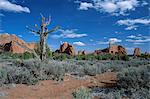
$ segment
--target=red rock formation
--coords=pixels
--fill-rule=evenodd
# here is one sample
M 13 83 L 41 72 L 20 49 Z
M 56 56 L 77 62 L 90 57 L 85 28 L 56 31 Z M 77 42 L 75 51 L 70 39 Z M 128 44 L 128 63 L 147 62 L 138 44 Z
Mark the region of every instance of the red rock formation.
M 120 46 L 116 45 L 112 45 L 114 46 L 111 46 L 108 48 L 100 50 L 95 50 L 94 54 L 96 55 L 101 54 L 107 53 L 115 55 L 126 55 L 127 54 L 125 48 L 119 45 Z
M 75 55 L 75 50 L 73 46 L 66 42 L 64 42 L 60 47 L 60 49 L 55 51 L 56 52 L 69 54 L 67 55 Z
M 113 45 L 115 46 L 111 46 L 109 49 L 109 53 L 116 55 L 118 54 L 119 55 L 126 55 L 127 54 L 125 48 L 119 45 L 120 46 L 116 45 Z
M 8 34 L 0 34 L 0 46 L 3 46 L 3 51 L 7 52 L 18 53 L 23 53 L 27 51 L 29 50 L 27 49 L 31 49 L 31 50 L 36 48 L 36 43 L 29 43 L 29 44 L 17 37 L 17 36 L 13 34 L 14 35 Z
M 81 51 L 78 51 L 78 55 L 86 55 L 86 54 L 85 50 Z
M 140 48 L 135 48 L 134 51 L 134 57 L 136 57 L 141 56 L 141 52 Z

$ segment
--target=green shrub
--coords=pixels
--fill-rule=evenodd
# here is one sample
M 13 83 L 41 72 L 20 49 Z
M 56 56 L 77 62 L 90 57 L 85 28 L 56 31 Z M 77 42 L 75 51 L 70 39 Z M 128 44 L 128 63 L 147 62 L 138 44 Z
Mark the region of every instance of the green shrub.
M 22 55 L 23 59 L 27 59 L 34 58 L 34 54 L 32 53 L 27 52 L 23 53 L 23 57 Z
M 89 89 L 82 87 L 81 88 L 73 93 L 73 99 L 92 99 L 92 97 Z
M 54 60 L 58 60 L 62 61 L 68 59 L 72 59 L 73 57 L 73 56 L 63 53 L 53 53 L 52 57 Z
M 150 54 L 141 54 L 140 58 L 149 59 L 150 58 Z
M 126 56 L 122 56 L 121 59 L 125 61 L 129 61 L 129 56 L 125 55 Z

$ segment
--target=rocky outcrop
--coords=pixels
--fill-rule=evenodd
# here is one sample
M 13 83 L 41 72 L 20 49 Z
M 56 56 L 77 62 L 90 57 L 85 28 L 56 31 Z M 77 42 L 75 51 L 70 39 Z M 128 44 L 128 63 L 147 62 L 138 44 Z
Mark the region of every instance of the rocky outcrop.
M 94 55 L 105 54 L 105 53 L 109 53 L 109 49 L 107 48 L 105 49 L 99 50 L 95 50 L 94 53 Z
M 135 48 L 134 51 L 134 55 L 133 53 L 134 57 L 138 57 L 141 56 L 141 52 L 140 48 Z
M 120 46 L 116 45 L 113 45 L 115 46 L 111 46 L 109 49 L 109 53 L 111 54 L 118 55 L 116 54 L 121 55 L 126 55 L 127 54 L 125 48 L 124 47 L 119 45 Z
M 17 35 L 11 34 L 0 34 L 0 42 L 1 50 L 3 50 L 5 52 L 19 53 L 23 53 L 30 50 L 36 49 L 37 47 L 36 43 L 27 43 L 21 39 L 16 36 Z
M 86 55 L 86 54 L 85 50 L 81 51 L 78 51 L 78 55 Z
M 95 50 L 94 55 L 104 54 L 109 53 L 109 54 L 118 55 L 122 56 L 127 54 L 126 49 L 123 47 L 119 45 L 112 45 L 114 46 L 109 46 L 111 47 L 107 48 L 100 50 Z
M 73 46 L 66 42 L 64 42 L 60 47 L 60 49 L 55 51 L 55 52 L 62 53 L 66 53 L 66 54 L 74 56 L 75 54 L 75 50 Z

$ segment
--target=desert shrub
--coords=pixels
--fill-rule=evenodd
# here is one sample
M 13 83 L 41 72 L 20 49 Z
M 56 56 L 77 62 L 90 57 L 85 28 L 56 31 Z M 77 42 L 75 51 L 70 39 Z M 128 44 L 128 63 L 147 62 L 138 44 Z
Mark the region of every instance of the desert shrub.
M 123 97 L 129 99 L 150 99 L 150 81 L 149 83 L 150 79 L 150 66 L 149 64 L 147 65 L 142 65 L 141 67 L 141 65 L 134 67 L 128 67 L 128 66 L 120 70 L 119 71 L 118 75 L 117 76 L 117 86 L 115 86 L 111 88 L 97 88 L 97 87 L 92 89 L 92 95 L 95 96 L 96 96 L 103 99 L 122 99 Z
M 150 97 L 149 93 L 150 85 L 150 67 L 148 64 L 147 66 L 143 66 L 136 68 L 138 67 L 131 67 L 124 69 L 119 73 L 117 77 L 118 77 L 118 80 L 117 85 L 118 89 L 121 89 L 119 90 L 123 89 L 125 90 L 124 93 L 129 97 L 133 99 L 137 99 L 137 98 L 134 97 L 142 97 L 138 99 L 142 99 L 149 99 Z
M 129 61 L 129 57 L 127 55 L 123 56 L 116 55 L 108 54 L 104 54 L 96 55 L 92 54 L 88 54 L 86 55 L 78 55 L 76 56 L 76 60 L 88 60 L 92 61 L 97 60 L 120 60 Z
M 0 68 L 0 86 L 1 86 L 6 82 L 7 76 L 7 71 L 1 67 Z
M 0 68 L 0 85 L 5 84 L 15 83 L 16 84 L 26 84 L 30 85 L 35 84 L 39 81 L 42 80 L 48 80 L 50 79 L 59 81 L 63 80 L 64 74 L 65 74 L 65 70 L 63 66 L 58 62 L 59 63 L 48 63 L 48 61 L 43 62 L 39 62 L 38 60 L 31 59 L 33 60 L 15 61 L 14 61 L 12 65 L 5 66 Z
M 150 58 L 150 54 L 141 54 L 140 58 L 149 59 Z
M 35 84 L 37 81 L 37 79 L 33 77 L 33 76 L 27 68 L 23 67 L 17 67 L 13 66 L 15 67 L 8 67 L 4 68 L 7 70 L 7 80 L 4 82 L 7 84 L 13 83 L 18 84 Z
M 34 59 L 24 60 L 18 60 L 11 59 L 7 60 L 3 59 L 0 59 L 0 63 L 1 67 L 0 72 L 0 83 L 3 83 L 7 81 L 9 83 L 15 83 L 34 84 L 41 80 L 47 80 L 51 79 L 59 81 L 63 80 L 64 75 L 65 73 L 69 73 L 69 74 L 82 77 L 86 75 L 88 75 L 92 76 L 98 74 L 99 74 L 110 71 L 115 72 L 126 71 L 123 69 L 128 68 L 140 68 L 138 67 L 144 68 L 145 66 L 143 65 L 150 65 L 150 61 L 149 60 L 145 60 L 135 59 L 129 61 L 111 60 L 101 61 L 95 60 L 91 61 L 87 60 L 78 60 L 70 59 L 63 61 L 53 60 L 49 60 L 42 62 L 39 61 Z M 22 81 L 11 79 L 9 78 L 15 78 L 19 79 L 23 77 Z M 143 73 L 143 74 L 145 78 L 147 74 Z M 9 75 L 5 76 L 6 74 L 10 74 Z M 15 73 L 19 73 L 18 75 Z M 136 74 L 136 73 L 137 72 L 133 73 Z M 12 73 L 14 72 L 15 74 Z M 32 76 L 27 76 L 30 75 Z
M 92 94 L 91 96 L 90 90 L 84 87 L 79 88 L 81 89 L 75 91 L 73 94 L 73 99 L 92 99 Z
M 129 61 L 129 56 L 126 55 L 124 56 L 119 57 L 122 59 L 120 60 Z
M 127 88 L 131 89 L 132 88 L 136 89 L 143 88 L 143 87 L 149 89 L 150 87 L 150 81 L 149 83 L 150 79 L 150 66 L 143 66 L 139 67 L 131 67 L 124 69 L 123 70 L 123 71 L 118 74 L 118 87 L 120 88 L 124 88 L 128 89 Z
M 48 45 L 47 43 L 46 46 L 46 56 L 47 58 L 51 58 L 52 56 L 52 52 L 49 46 Z M 40 47 L 40 43 L 35 44 L 37 45 L 37 49 L 36 47 L 35 52 L 38 54 L 36 55 L 40 55 L 41 51 Z
M 20 53 L 15 53 L 5 52 L 1 54 L 0 55 L 1 59 L 27 59 L 34 58 L 34 54 L 32 53 L 26 52 L 22 54 Z
M 11 53 L 7 52 L 4 52 L 0 54 L 0 58 L 3 59 L 11 59 L 12 57 L 11 58 Z
M 77 57 L 76 55 L 76 60 L 86 60 L 85 55 L 78 55 Z
M 27 59 L 34 58 L 34 54 L 29 52 L 24 52 L 26 53 L 23 53 L 22 57 L 23 59 Z
M 73 56 L 63 53 L 54 53 L 53 52 L 52 57 L 54 60 L 58 60 L 62 61 L 68 59 L 73 59 Z
M 95 66 L 84 66 L 84 72 L 86 75 L 95 76 L 97 73 L 97 67 Z
M 102 56 L 101 55 L 97 55 L 94 57 L 98 60 L 102 60 Z

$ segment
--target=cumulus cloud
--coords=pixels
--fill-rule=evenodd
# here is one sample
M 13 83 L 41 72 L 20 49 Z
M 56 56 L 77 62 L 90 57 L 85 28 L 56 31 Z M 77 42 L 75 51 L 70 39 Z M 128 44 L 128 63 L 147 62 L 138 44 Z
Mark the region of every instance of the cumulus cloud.
M 148 3 L 146 2 L 141 2 L 138 0 L 92 0 L 92 2 L 85 2 L 79 1 L 75 3 L 79 3 L 79 10 L 83 10 L 94 9 L 100 12 L 104 12 L 109 13 L 113 15 L 126 15 L 127 13 L 127 12 L 135 10 L 136 7 L 145 5 Z
M 23 12 L 30 13 L 30 9 L 27 7 L 23 7 L 23 6 L 12 3 L 10 1 L 6 0 L 0 0 L 0 10 L 8 11 L 15 12 Z
M 67 29 L 67 30 L 60 29 L 59 31 L 62 33 L 59 35 L 52 35 L 52 38 L 57 38 L 55 39 L 60 38 L 62 37 L 63 38 L 79 38 L 87 36 L 87 34 L 80 34 L 76 33 L 77 31 L 77 29 L 69 29 L 71 30 Z
M 136 30 L 138 27 L 138 25 L 149 25 L 150 23 L 150 19 L 146 19 L 141 18 L 137 19 L 131 19 L 121 20 L 117 21 L 118 26 L 119 25 L 128 26 L 124 29 L 127 30 L 134 30 L 132 29 Z
M 114 43 L 118 43 L 122 42 L 122 40 L 115 38 L 111 38 L 110 37 L 109 42 Z
M 145 43 L 150 42 L 150 36 L 144 36 L 140 34 L 138 35 L 133 35 L 127 36 L 127 37 L 126 41 L 134 44 L 141 44 Z
M 82 42 L 78 41 L 79 42 L 73 42 L 74 45 L 81 46 L 85 46 L 86 44 Z
M 88 10 L 88 9 L 93 7 L 93 4 L 92 3 L 82 2 L 80 4 L 79 10 Z
M 113 43 L 111 44 L 118 43 L 122 42 L 122 40 L 115 38 L 109 38 L 109 40 L 104 42 L 105 41 L 99 41 L 98 44 L 105 44 L 103 45 L 108 44 L 109 44 L 109 42 Z

